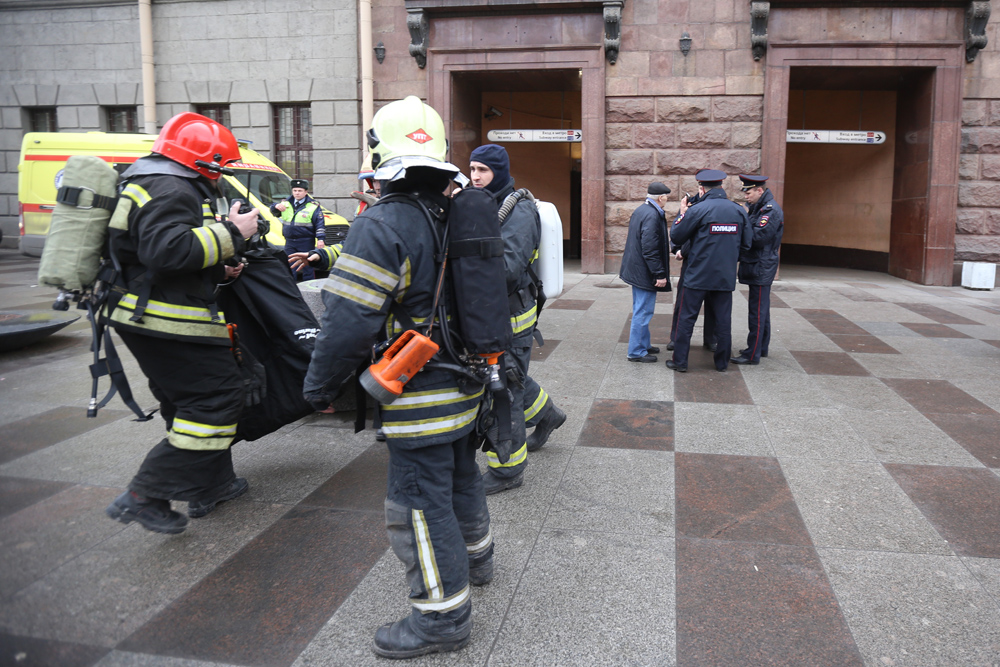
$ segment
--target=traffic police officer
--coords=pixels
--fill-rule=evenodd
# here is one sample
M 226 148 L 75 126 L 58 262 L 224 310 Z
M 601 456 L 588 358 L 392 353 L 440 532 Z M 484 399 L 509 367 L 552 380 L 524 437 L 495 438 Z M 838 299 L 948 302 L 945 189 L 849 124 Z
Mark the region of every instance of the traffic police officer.
M 703 303 L 715 316 L 716 349 L 713 357 L 718 371 L 726 371 L 731 353 L 731 318 L 732 296 L 736 283 L 737 262 L 741 249 L 749 249 L 752 237 L 746 213 L 742 207 L 728 199 L 721 185 L 727 174 L 719 170 L 705 169 L 696 173 L 696 179 L 705 191 L 703 198 L 674 223 L 670 235 L 673 245 L 680 246 L 691 240 L 683 291 L 680 297 L 680 312 L 672 360 L 665 362 L 668 368 L 682 372 L 687 371 L 690 340 L 697 315 Z
M 487 451 L 488 469 L 484 474 L 485 492 L 489 495 L 522 486 L 528 451 L 535 451 L 544 445 L 551 432 L 565 422 L 566 415 L 528 374 L 531 350 L 537 319 L 537 295 L 529 267 L 538 256 L 541 236 L 541 224 L 537 208 L 532 200 L 521 198 L 502 222 L 501 233 L 503 238 L 510 320 L 514 336 L 512 346 L 508 351 L 509 357 L 515 364 L 523 386 L 515 382 L 508 383 L 512 394 L 512 441 L 523 443 L 510 457 L 506 463 L 501 463 L 495 451 Z M 473 186 L 485 189 L 492 194 L 499 208 L 515 192 L 514 181 L 510 176 L 509 155 L 501 145 L 488 144 L 475 148 L 470 157 L 470 173 Z M 532 436 L 525 437 L 526 429 L 535 426 Z
M 407 382 L 401 395 L 392 404 L 380 406 L 390 459 L 385 514 L 390 545 L 405 567 L 410 590 L 411 614 L 376 630 L 373 651 L 384 658 L 409 658 L 430 653 L 457 650 L 468 644 L 472 626 L 470 585 L 486 584 L 493 577 L 493 547 L 488 510 L 472 436 L 483 395 L 482 389 L 470 395 L 460 391 L 456 376 L 447 370 L 425 367 Z M 326 310 L 304 386 L 305 397 L 318 408 L 326 408 L 341 385 L 369 355 L 381 329 L 390 339 L 398 329 L 396 313 L 402 312 L 415 322 L 426 322 L 433 314 L 441 258 L 436 257 L 450 200 L 442 194 L 459 168 L 445 162 L 447 147 L 443 121 L 433 109 L 414 96 L 385 105 L 375 115 L 368 136 L 376 179 L 383 181 L 382 199 L 356 217 L 343 249 L 322 289 Z M 453 297 L 447 286 L 440 302 L 448 304 Z M 496 299 L 503 301 L 503 287 L 497 285 Z
M 322 249 L 325 245 L 325 218 L 320 204 L 308 194 L 309 182 L 303 179 L 292 179 L 292 196 L 271 206 L 271 213 L 283 221 L 282 232 L 284 237 L 286 253 L 308 252 L 316 248 Z M 316 277 L 313 269 L 307 262 L 301 269 L 301 280 L 311 280 Z
M 673 305 L 670 338 L 666 350 L 673 351 L 684 285 L 684 278 L 688 264 L 687 257 L 690 251 L 691 243 L 689 239 L 682 247 L 671 247 L 671 251 L 675 258 L 682 261 Z M 716 348 L 714 313 L 710 309 L 704 313 L 702 337 L 704 347 L 714 352 Z M 681 209 L 673 222 L 680 220 L 688 209 L 700 201 L 704 194 L 704 188 L 699 185 L 699 193 L 693 196 L 685 196 L 681 202 Z
M 109 226 L 109 241 L 113 255 L 121 265 L 124 295 L 111 297 L 102 315 L 116 331 L 137 360 L 159 405 L 169 434 L 149 452 L 126 491 L 105 509 L 108 516 L 125 524 L 136 521 L 150 531 L 173 534 L 184 531 L 188 518 L 171 509 L 170 500 L 189 501 L 188 517 L 203 518 L 220 503 L 245 493 L 249 484 L 234 473 L 230 448 L 244 404 L 245 382 L 231 348 L 232 344 L 224 316 L 215 306 L 215 288 L 228 274 L 223 262 L 242 253 L 245 240 L 257 231 L 257 209 L 240 215 L 238 202 L 229 210 L 229 220 L 217 221 L 219 191 L 215 185 L 226 165 L 240 160 L 238 144 L 229 129 L 208 118 L 188 111 L 167 121 L 153 146 L 153 154 L 138 160 L 123 174 L 126 183 Z
M 741 251 L 738 278 L 740 283 L 749 285 L 749 299 L 747 347 L 740 351 L 740 355 L 731 359 L 732 363 L 742 365 L 749 364 L 758 365 L 762 356 L 767 357 L 771 330 L 770 323 L 770 289 L 778 268 L 780 247 L 783 231 L 783 211 L 766 185 L 767 176 L 739 174 L 749 207 L 748 215 L 753 237 L 751 248 Z

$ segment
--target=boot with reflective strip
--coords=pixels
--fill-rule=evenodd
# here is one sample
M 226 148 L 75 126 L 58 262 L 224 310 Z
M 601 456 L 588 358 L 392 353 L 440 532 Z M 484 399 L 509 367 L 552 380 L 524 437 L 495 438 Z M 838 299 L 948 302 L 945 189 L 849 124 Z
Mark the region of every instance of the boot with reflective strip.
M 567 415 L 553 403 L 549 400 L 549 408 L 533 431 L 527 438 L 527 451 L 531 452 L 536 451 L 542 447 L 547 441 L 552 432 L 563 425 L 567 419 Z

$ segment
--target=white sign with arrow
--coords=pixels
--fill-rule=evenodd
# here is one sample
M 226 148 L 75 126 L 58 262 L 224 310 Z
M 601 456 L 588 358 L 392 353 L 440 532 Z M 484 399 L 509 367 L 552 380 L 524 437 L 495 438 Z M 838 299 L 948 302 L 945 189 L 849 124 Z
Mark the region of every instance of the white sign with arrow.
M 851 144 L 870 144 L 875 145 L 885 143 L 886 134 L 881 131 L 850 131 L 828 130 L 786 130 L 786 143 L 828 143 Z
M 490 130 L 487 134 L 487 140 L 495 142 L 582 142 L 582 130 L 562 130 L 550 129 L 536 130 L 524 129 L 520 130 L 508 129 L 506 130 Z

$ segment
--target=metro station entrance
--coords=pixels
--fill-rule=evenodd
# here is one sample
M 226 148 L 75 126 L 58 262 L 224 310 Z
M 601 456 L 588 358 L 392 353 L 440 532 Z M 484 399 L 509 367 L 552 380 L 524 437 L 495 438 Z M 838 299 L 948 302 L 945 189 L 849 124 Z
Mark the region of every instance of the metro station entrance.
M 511 173 L 517 188 L 528 188 L 537 199 L 550 202 L 556 206 L 563 224 L 564 259 L 581 258 L 581 165 L 582 151 L 580 70 L 560 70 L 469 72 L 453 73 L 451 92 L 451 157 L 465 172 L 469 163 L 469 155 L 474 148 L 485 143 L 496 143 L 505 147 L 511 159 Z
M 765 91 L 762 172 L 770 176 L 773 190 L 786 211 L 782 262 L 884 271 L 920 284 L 951 285 L 953 281 L 961 102 L 961 64 L 964 53 L 959 45 L 925 45 L 881 50 L 860 45 L 841 50 L 781 44 L 769 46 Z M 799 143 L 788 142 L 788 131 L 870 131 L 885 134 L 884 142 L 867 144 Z

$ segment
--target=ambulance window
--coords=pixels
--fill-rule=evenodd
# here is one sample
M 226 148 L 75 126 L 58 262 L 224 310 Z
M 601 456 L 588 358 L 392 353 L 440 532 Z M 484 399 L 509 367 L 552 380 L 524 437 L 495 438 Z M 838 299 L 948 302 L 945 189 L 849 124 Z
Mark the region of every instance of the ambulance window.
M 246 195 L 240 192 L 228 179 L 223 177 L 218 181 L 223 194 L 227 200 L 231 201 L 236 198 L 245 199 Z
M 236 178 L 256 196 L 262 203 L 271 204 L 287 198 L 291 195 L 290 179 L 285 174 L 272 172 L 249 170 L 236 170 Z

